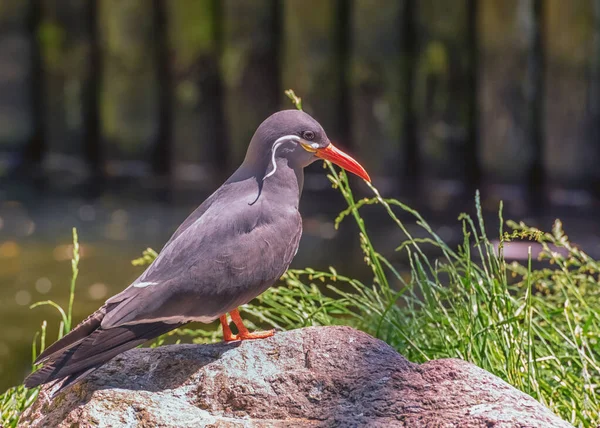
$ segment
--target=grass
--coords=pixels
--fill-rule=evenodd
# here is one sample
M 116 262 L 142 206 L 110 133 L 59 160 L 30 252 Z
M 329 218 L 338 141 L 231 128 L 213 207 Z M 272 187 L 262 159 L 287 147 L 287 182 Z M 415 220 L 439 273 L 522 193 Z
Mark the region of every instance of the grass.
M 365 262 L 372 270 L 372 282 L 365 284 L 339 274 L 333 269 L 328 272 L 319 272 L 309 269 L 287 271 L 282 287 L 271 289 L 259 297 L 257 305 L 249 305 L 243 309 L 266 325 L 287 329 L 315 325 L 347 324 L 367 332 L 387 342 L 410 360 L 416 362 L 452 357 L 469 361 L 500 377 L 515 387 L 531 395 L 566 420 L 577 426 L 593 427 L 600 422 L 598 387 L 600 380 L 599 314 L 600 304 L 600 263 L 569 242 L 560 222 L 556 221 L 552 232 L 546 233 L 521 223 L 508 222 L 511 231 L 498 230 L 499 248 L 495 249 L 486 234 L 477 194 L 475 219 L 463 213 L 459 218 L 463 232 L 463 242 L 458 248 L 452 249 L 438 237 L 426 221 L 415 211 L 395 199 L 383 199 L 371 185 L 374 198 L 355 200 L 344 172 L 337 172 L 331 167 L 330 179 L 348 202 L 348 208 L 336 220 L 336 225 L 347 217 L 353 218 L 360 230 L 360 240 Z M 406 237 L 396 250 L 404 253 L 410 264 L 410 276 L 402 275 L 372 244 L 360 212 L 362 207 L 374 204 L 380 205 Z M 543 250 L 539 258 L 543 267 L 533 269 L 531 257 L 526 264 L 505 262 L 502 246 L 514 239 L 528 239 L 539 243 Z M 398 211 L 409 213 L 428 237 L 413 238 L 399 217 Z M 434 247 L 442 256 L 433 260 L 427 256 L 426 247 Z M 500 210 L 500 225 L 504 224 Z
M 600 264 L 570 242 L 560 222 L 556 222 L 551 232 L 544 232 L 521 223 L 505 222 L 499 209 L 500 228 L 496 234 L 500 243 L 496 249 L 487 236 L 478 194 L 475 217 L 464 214 L 458 218 L 463 232 L 463 242 L 456 248 L 449 247 L 419 213 L 397 200 L 383 198 L 374 186 L 368 185 L 374 197 L 357 200 L 353 194 L 344 171 L 338 171 L 329 165 L 329 178 L 349 205 L 335 220 L 336 227 L 349 218 L 357 224 L 365 263 L 372 273 L 372 279 L 366 283 L 341 275 L 333 268 L 324 272 L 311 269 L 289 270 L 283 277 L 280 286 L 271 289 L 241 309 L 261 326 L 289 329 L 318 325 L 350 325 L 384 340 L 413 362 L 422 362 L 439 358 L 454 357 L 469 361 L 500 377 L 515 387 L 531 395 L 567 421 L 577 426 L 592 427 L 600 423 L 598 387 L 600 380 L 599 310 L 600 306 Z M 378 252 L 371 241 L 361 210 L 368 205 L 379 206 L 405 237 L 395 251 L 403 253 L 410 266 L 409 275 L 401 274 L 385 255 Z M 18 386 L 0 396 L 0 424 L 9 427 L 16 426 L 19 414 L 34 401 L 38 391 Z M 529 240 L 540 244 L 543 250 L 534 269 L 531 256 L 527 263 L 507 263 L 503 256 L 503 245 L 514 240 Z M 73 278 L 69 308 L 66 312 L 52 302 L 43 302 L 58 308 L 61 318 L 61 335 L 71 327 L 71 313 L 77 270 L 77 239 L 74 233 Z M 170 334 L 199 343 L 220 340 L 217 332 L 183 328 Z M 400 217 L 409 214 L 425 234 L 417 238 L 413 237 Z M 37 344 L 43 350 L 45 339 L 45 323 L 36 337 L 32 356 L 35 360 Z M 149 263 L 157 256 L 150 248 L 134 263 L 141 265 Z M 432 246 L 440 256 L 432 259 Z M 154 347 L 163 343 L 163 337 L 154 342 Z
M 20 416 L 28 407 L 32 405 L 38 395 L 39 388 L 28 389 L 23 384 L 15 387 L 10 388 L 0 395 L 0 428 L 16 427 Z M 71 330 L 72 324 L 72 316 L 76 285 L 76 281 L 79 273 L 78 266 L 80 258 L 78 237 L 76 229 L 74 227 L 72 231 L 73 241 L 73 248 L 71 264 L 72 272 L 69 293 L 69 303 L 66 311 L 59 305 L 52 300 L 38 302 L 30 306 L 31 309 L 40 306 L 48 305 L 54 307 L 59 313 L 60 317 L 57 340 L 61 338 Z M 46 343 L 46 333 L 47 321 L 43 320 L 40 331 L 35 333 L 32 345 L 32 371 L 38 367 L 33 363 L 39 354 L 45 349 Z

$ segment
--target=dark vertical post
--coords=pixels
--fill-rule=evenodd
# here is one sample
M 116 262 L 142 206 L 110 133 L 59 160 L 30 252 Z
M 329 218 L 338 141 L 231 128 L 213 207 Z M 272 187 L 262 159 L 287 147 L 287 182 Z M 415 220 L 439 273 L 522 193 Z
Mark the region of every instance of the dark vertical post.
M 43 72 L 43 103 L 38 103 L 43 108 L 45 144 L 44 167 L 48 180 L 54 187 L 79 192 L 78 185 L 87 190 L 94 190 L 90 185 L 99 175 L 98 144 L 98 114 L 96 93 L 99 91 L 97 78 L 99 53 L 96 35 L 96 1 L 81 2 L 74 0 L 40 0 L 41 23 L 38 32 Z
M 590 106 L 591 121 L 593 126 L 591 138 L 592 138 L 592 147 L 595 148 L 593 158 L 600 160 L 600 0 L 593 0 L 594 16 L 593 42 L 592 59 L 591 87 L 590 92 L 591 99 Z M 592 180 L 592 188 L 596 198 L 600 198 L 600 168 L 595 168 Z
M 244 158 L 248 144 L 257 127 L 267 116 L 276 111 L 280 97 L 277 93 L 278 75 L 278 60 L 277 56 L 279 40 L 274 39 L 272 31 L 275 11 L 272 0 L 224 0 L 223 55 L 221 59 L 221 69 L 225 92 L 225 108 L 230 147 L 230 169 L 236 168 Z
M 172 59 L 170 53 L 168 30 L 167 29 L 169 24 L 165 0 L 153 0 L 154 14 L 155 44 L 158 87 L 158 128 L 156 134 L 156 144 L 154 149 L 153 164 L 154 173 L 161 178 L 166 180 L 170 171 L 171 161 L 172 117 L 173 103 L 172 91 L 173 80 L 172 71 Z
M 595 20 L 594 13 L 594 4 L 592 0 L 573 0 L 566 2 L 559 0 L 547 0 L 539 5 L 544 18 L 545 61 L 544 100 L 545 163 L 552 202 L 562 205 L 579 207 L 590 203 L 590 183 L 598 168 L 597 146 L 593 130 L 596 125 L 590 108 L 593 85 L 590 78 L 593 63 L 594 49 L 593 45 Z
M 221 179 L 225 179 L 228 175 L 228 171 L 227 167 L 232 164 L 233 155 L 231 152 L 229 142 L 231 138 L 231 134 L 227 128 L 225 105 L 225 87 L 223 79 L 222 70 L 219 63 L 222 60 L 225 48 L 225 36 L 224 32 L 225 16 L 225 7 L 222 0 L 212 0 L 212 8 L 213 12 L 212 17 L 214 24 L 213 38 L 216 44 L 217 64 L 216 73 L 214 77 L 214 81 L 215 119 L 215 143 L 216 158 L 219 174 Z
M 533 23 L 530 38 L 532 45 L 529 62 L 529 75 L 528 82 L 531 88 L 531 117 L 533 154 L 527 181 L 528 187 L 528 197 L 530 208 L 533 212 L 541 212 L 545 199 L 544 150 L 545 111 L 544 92 L 545 83 L 544 56 L 544 0 L 533 0 Z
M 344 67 L 349 78 L 350 99 L 346 102 L 351 108 L 352 150 L 369 171 L 381 190 L 397 190 L 398 179 L 404 170 L 403 162 L 405 158 L 403 151 L 405 142 L 402 133 L 404 121 L 403 114 L 407 107 L 404 95 L 406 74 L 405 67 L 407 60 L 402 49 L 405 6 L 406 0 L 400 2 L 396 0 L 354 0 L 351 18 L 352 31 L 351 62 Z
M 91 0 L 87 2 L 85 19 L 88 29 L 88 37 L 89 53 L 86 74 L 84 78 L 84 85 L 83 108 L 82 114 L 83 122 L 83 142 L 85 149 L 85 157 L 91 171 L 90 177 L 93 184 L 98 185 L 102 184 L 104 175 L 101 145 L 100 114 L 100 100 L 99 95 L 101 91 L 101 72 L 102 68 L 98 29 L 98 0 Z
M 32 168 L 31 171 L 37 179 L 42 175 L 41 164 L 45 150 L 44 125 L 44 80 L 39 33 L 42 13 L 41 0 L 30 0 L 28 31 L 31 39 L 30 58 L 30 63 L 31 71 L 30 76 L 31 90 L 30 94 L 31 122 L 32 127 L 31 136 L 26 153 L 26 159 Z
M 283 2 L 280 0 L 271 0 L 271 15 L 270 32 L 272 41 L 271 43 L 272 55 L 270 68 L 274 71 L 273 81 L 271 87 L 271 97 L 276 100 L 276 106 L 279 107 L 279 100 L 281 100 L 281 93 L 285 90 L 282 86 L 281 75 L 282 62 L 283 36 L 284 32 L 283 27 Z
M 11 73 L 0 73 L 0 121 L 3 125 L 0 129 L 0 175 L 23 172 L 28 162 L 34 156 L 35 147 L 31 146 L 32 140 L 32 108 L 30 104 L 37 89 L 32 86 L 33 77 L 31 60 L 37 53 L 32 54 L 32 49 L 38 49 L 33 39 L 36 34 L 31 32 L 31 27 L 36 19 L 33 0 L 27 1 L 3 1 L 0 16 L 0 61 L 3 70 L 11 70 Z
M 416 4 L 417 0 L 405 0 L 401 21 L 402 27 L 402 70 L 401 77 L 404 83 L 402 92 L 404 99 L 405 110 L 404 119 L 404 137 L 405 143 L 404 148 L 404 177 L 407 182 L 403 188 L 410 193 L 416 194 L 419 188 L 418 183 L 418 178 L 420 171 L 419 167 L 420 163 L 418 147 L 417 122 L 417 115 L 415 111 L 415 90 L 417 38 L 417 32 L 415 24 L 416 16 Z
M 352 131 L 350 87 L 350 62 L 352 45 L 353 7 L 356 0 L 338 0 L 337 43 L 337 56 L 340 85 L 340 91 L 338 99 L 339 107 L 338 105 L 339 112 L 337 128 L 339 129 L 339 138 L 344 144 L 348 146 L 352 145 L 351 139 Z
M 466 38 L 468 65 L 468 80 L 467 87 L 468 93 L 466 102 L 467 104 L 467 132 L 465 146 L 465 157 L 467 188 L 473 196 L 478 187 L 479 188 L 481 177 L 479 153 L 479 134 L 478 130 L 479 124 L 478 96 L 479 90 L 479 37 L 477 24 L 479 16 L 479 8 L 480 0 L 468 0 L 467 9 L 467 27 Z

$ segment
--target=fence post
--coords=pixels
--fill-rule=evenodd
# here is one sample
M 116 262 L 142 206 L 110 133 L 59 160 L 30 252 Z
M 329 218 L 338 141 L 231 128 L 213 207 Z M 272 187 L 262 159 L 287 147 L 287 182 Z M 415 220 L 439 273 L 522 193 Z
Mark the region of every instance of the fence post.
M 593 126 L 592 135 L 592 147 L 595 147 L 594 157 L 600 160 L 600 0 L 594 0 L 594 20 L 593 41 L 592 60 L 591 83 L 590 93 L 591 95 L 591 113 Z M 596 197 L 600 199 L 600 168 L 595 168 L 592 185 Z
M 100 35 L 103 57 L 102 89 L 101 100 L 101 119 L 102 133 L 105 146 L 107 171 L 110 176 L 133 177 L 148 177 L 151 171 L 151 157 L 157 133 L 158 113 L 158 88 L 155 56 L 152 55 L 154 42 L 153 11 L 151 4 L 143 0 L 100 0 Z
M 222 18 L 222 5 L 220 0 L 183 0 L 171 1 L 165 0 L 168 17 L 168 27 L 173 93 L 172 168 L 176 187 L 200 186 L 205 189 L 211 189 L 218 185 L 223 175 L 227 142 L 224 134 L 222 116 L 222 85 L 219 73 L 219 60 Z
M 264 119 L 277 110 L 281 93 L 279 77 L 280 12 L 280 0 L 224 0 L 223 29 L 223 51 L 220 63 L 225 90 L 225 101 L 226 123 L 229 135 L 230 149 L 230 169 L 237 167 L 243 160 L 249 143 L 256 129 Z
M 32 58 L 35 43 L 28 24 L 30 9 L 36 6 L 33 1 L 19 1 L 17 2 L 4 2 L 0 14 L 0 63 L 5 72 L 0 74 L 0 155 L 0 175 L 5 175 L 14 170 L 21 172 L 26 164 L 24 158 L 27 144 L 33 136 L 34 119 L 32 113 L 33 108 L 31 104 L 33 91 L 31 86 L 32 70 Z
M 153 25 L 155 33 L 155 51 L 157 72 L 158 90 L 158 126 L 156 138 L 156 144 L 152 160 L 154 173 L 164 181 L 168 183 L 170 170 L 172 164 L 171 155 L 172 140 L 173 102 L 173 80 L 171 54 L 168 29 L 169 25 L 168 9 L 167 0 L 153 0 L 154 14 L 154 21 Z
M 49 172 L 52 182 L 62 187 L 80 183 L 87 177 L 97 177 L 99 161 L 97 130 L 97 99 L 95 95 L 97 91 L 97 44 L 95 38 L 95 2 L 86 2 L 51 0 L 43 0 L 40 11 L 42 23 L 36 32 L 40 45 L 43 74 L 35 78 L 43 87 L 43 102 L 39 103 L 47 140 L 47 154 L 44 160 L 45 169 Z
M 451 0 L 442 2 L 434 0 L 421 0 L 416 3 L 418 51 L 415 87 L 415 105 L 418 123 L 419 152 L 424 172 L 425 178 L 440 179 L 451 179 L 449 186 L 436 186 L 431 189 L 431 201 L 436 209 L 443 209 L 452 199 L 452 195 L 463 190 L 464 186 L 457 186 L 457 180 L 466 181 L 468 177 L 467 171 L 474 166 L 466 164 L 470 161 L 468 154 L 470 133 L 473 129 L 471 125 L 473 95 L 472 78 L 469 68 L 472 62 L 469 50 L 469 0 Z
M 31 40 L 30 55 L 31 60 L 29 81 L 30 87 L 31 131 L 31 137 L 27 147 L 25 155 L 27 160 L 33 168 L 31 172 L 34 177 L 38 179 L 44 177 L 41 168 L 46 149 L 44 118 L 44 75 L 43 70 L 40 34 L 42 13 L 39 2 L 34 0 L 30 0 L 30 6 L 28 24 L 29 35 Z M 45 183 L 43 180 L 39 183 Z
M 420 163 L 418 137 L 418 129 L 415 98 L 416 66 L 416 61 L 418 53 L 417 38 L 417 27 L 415 22 L 416 14 L 416 2 L 419 0 L 404 0 L 404 6 L 402 23 L 403 29 L 401 36 L 402 38 L 402 51 L 403 61 L 402 72 L 399 79 L 403 81 L 402 89 L 403 103 L 405 107 L 403 135 L 404 139 L 404 148 L 403 152 L 404 160 L 403 188 L 406 193 L 413 196 L 419 194 L 419 183 Z
M 352 119 L 352 143 L 353 151 L 368 170 L 374 171 L 373 178 L 377 178 L 378 187 L 383 190 L 396 187 L 397 180 L 403 172 L 405 142 L 403 136 L 406 108 L 405 81 L 408 77 L 405 73 L 404 62 L 408 60 L 402 51 L 406 8 L 405 4 L 407 0 L 400 2 L 396 0 L 356 0 L 353 7 L 352 24 L 352 33 L 353 37 L 350 75 Z M 383 182 L 383 177 L 391 181 Z
M 599 159 L 594 129 L 599 125 L 594 120 L 592 105 L 597 94 L 592 91 L 594 86 L 591 78 L 595 53 L 598 48 L 594 47 L 595 7 L 593 0 L 574 0 L 567 2 L 559 0 L 549 0 L 545 3 L 544 18 L 545 22 L 546 58 L 544 120 L 546 141 L 545 152 L 545 164 L 548 175 L 549 184 L 558 190 L 579 186 L 588 187 L 597 171 Z M 586 203 L 587 197 L 579 198 L 572 191 L 569 197 L 566 192 L 552 192 L 553 202 L 575 205 Z
M 508 0 L 500 2 L 493 0 L 483 0 L 480 5 L 478 20 L 479 26 L 481 59 L 479 68 L 480 78 L 480 87 L 478 103 L 480 114 L 479 138 L 481 164 L 488 182 L 513 185 L 526 183 L 530 169 L 537 154 L 534 138 L 535 80 L 540 78 L 539 74 L 533 72 L 532 55 L 534 55 L 536 31 L 536 18 L 534 12 L 534 0 Z

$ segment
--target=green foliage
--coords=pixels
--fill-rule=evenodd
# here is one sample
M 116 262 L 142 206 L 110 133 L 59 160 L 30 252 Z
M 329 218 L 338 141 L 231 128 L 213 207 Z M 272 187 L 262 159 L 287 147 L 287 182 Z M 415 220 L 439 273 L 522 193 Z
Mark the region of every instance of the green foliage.
M 148 248 L 142 252 L 142 257 L 132 260 L 132 265 L 137 266 L 145 266 L 151 264 L 158 255 L 156 251 L 151 248 Z
M 294 90 L 290 89 L 289 89 L 285 91 L 285 94 L 291 101 L 298 110 L 302 110 L 302 99 L 298 96 L 295 94 Z
M 26 388 L 23 384 L 15 387 L 10 388 L 0 395 L 0 427 L 5 428 L 17 426 L 20 415 L 30 406 L 31 406 L 37 397 L 39 392 L 39 387 L 31 389 Z M 78 266 L 80 258 L 79 251 L 79 245 L 77 231 L 73 227 L 73 254 L 71 263 L 72 269 L 69 298 L 69 305 L 66 312 L 62 307 L 53 301 L 48 301 L 38 302 L 30 306 L 32 309 L 39 306 L 48 305 L 56 308 L 60 316 L 58 340 L 71 330 L 72 322 L 72 310 L 74 301 L 76 282 L 79 270 Z M 46 332 L 47 322 L 43 321 L 41 327 L 41 332 L 38 332 L 34 335 L 32 347 L 32 371 L 39 367 L 33 364 L 37 357 L 46 348 Z M 39 342 L 39 352 L 38 349 L 38 340 Z
M 300 328 L 309 325 L 348 324 L 386 341 L 409 359 L 416 362 L 452 357 L 469 361 L 495 374 L 517 388 L 531 395 L 573 424 L 581 426 L 594 426 L 599 420 L 600 401 L 597 390 L 600 379 L 599 317 L 600 299 L 599 281 L 600 263 L 569 242 L 558 220 L 550 234 L 520 223 L 508 222 L 512 232 L 499 231 L 500 244 L 497 250 L 486 235 L 478 194 L 476 198 L 476 218 L 464 214 L 459 217 L 463 231 L 463 243 L 456 249 L 449 248 L 417 212 L 396 200 L 382 198 L 373 186 L 374 198 L 355 200 L 344 171 L 338 172 L 330 166 L 330 179 L 347 201 L 348 207 L 336 220 L 336 226 L 347 217 L 352 217 L 358 225 L 365 262 L 373 272 L 372 282 L 367 284 L 339 275 L 332 269 L 328 272 L 318 272 L 311 269 L 287 271 L 283 286 L 269 290 L 257 299 L 257 304 L 248 305 L 242 309 L 266 325 L 282 329 Z M 379 204 L 406 237 L 396 250 L 404 253 L 411 267 L 408 273 L 401 272 L 373 247 L 359 211 L 363 206 Z M 526 264 L 507 264 L 503 257 L 503 248 L 508 241 L 523 238 L 537 241 L 543 248 L 538 260 L 545 266 L 533 270 L 531 256 Z M 410 213 L 426 234 L 425 238 L 412 236 L 397 215 L 397 210 Z M 425 246 L 435 247 L 441 256 L 435 259 L 426 255 Z M 500 224 L 504 223 L 500 208 Z
M 20 416 L 27 408 L 31 406 L 37 397 L 39 389 L 38 388 L 30 390 L 23 385 L 18 385 L 20 386 L 10 388 L 0 396 L 0 426 L 8 428 L 9 427 L 16 427 Z

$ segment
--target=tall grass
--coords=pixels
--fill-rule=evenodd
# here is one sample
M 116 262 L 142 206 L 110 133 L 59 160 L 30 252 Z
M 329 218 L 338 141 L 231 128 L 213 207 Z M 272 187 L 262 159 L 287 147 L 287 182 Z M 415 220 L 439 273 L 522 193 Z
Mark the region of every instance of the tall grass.
M 569 242 L 558 220 L 551 233 L 546 233 L 521 223 L 508 222 L 510 232 L 504 232 L 501 208 L 499 214 L 501 227 L 497 234 L 500 244 L 496 249 L 487 236 L 478 195 L 476 199 L 476 216 L 460 215 L 464 242 L 457 248 L 450 248 L 418 213 L 397 200 L 382 198 L 374 187 L 370 186 L 375 197 L 355 201 L 344 171 L 337 172 L 330 166 L 329 178 L 345 198 L 349 206 L 336 220 L 336 226 L 347 217 L 353 218 L 360 230 L 360 242 L 365 262 L 372 272 L 372 281 L 366 284 L 339 274 L 334 270 L 320 272 L 309 269 L 287 271 L 282 287 L 270 289 L 243 310 L 265 324 L 283 329 L 317 325 L 349 324 L 384 340 L 412 361 L 421 362 L 439 358 L 455 357 L 474 363 L 534 397 L 574 425 L 590 427 L 600 423 L 598 387 L 600 383 L 599 311 L 600 307 L 599 262 Z M 378 204 L 406 237 L 396 250 L 405 253 L 410 269 L 410 275 L 402 274 L 372 244 L 360 211 L 363 206 Z M 541 268 L 533 269 L 531 256 L 527 263 L 507 263 L 503 256 L 503 245 L 514 239 L 528 239 L 541 244 Z M 410 213 L 427 237 L 414 238 L 397 215 L 398 211 Z M 426 247 L 434 247 L 441 256 L 431 260 Z

